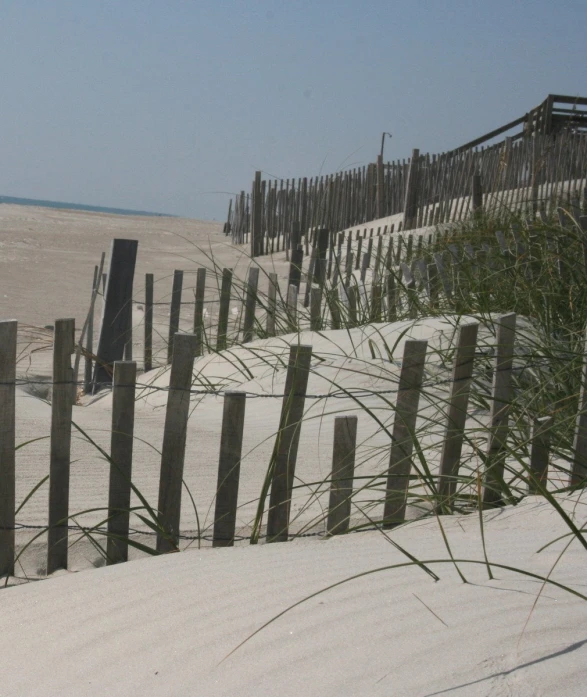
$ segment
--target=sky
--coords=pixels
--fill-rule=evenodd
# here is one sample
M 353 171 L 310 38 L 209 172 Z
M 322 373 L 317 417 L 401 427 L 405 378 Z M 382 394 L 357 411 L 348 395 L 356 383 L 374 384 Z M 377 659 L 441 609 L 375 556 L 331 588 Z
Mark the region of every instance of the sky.
M 197 219 L 225 220 L 230 193 L 249 189 L 256 169 L 268 177 L 310 177 L 376 161 L 383 131 L 393 134 L 385 143 L 385 160 L 409 157 L 413 147 L 431 153 L 449 150 L 524 114 L 551 93 L 587 96 L 587 2 L 583 0 L 307 0 L 2 0 L 0 7 L 0 59 L 2 67 L 0 122 L 0 195 L 42 199 L 169 213 Z

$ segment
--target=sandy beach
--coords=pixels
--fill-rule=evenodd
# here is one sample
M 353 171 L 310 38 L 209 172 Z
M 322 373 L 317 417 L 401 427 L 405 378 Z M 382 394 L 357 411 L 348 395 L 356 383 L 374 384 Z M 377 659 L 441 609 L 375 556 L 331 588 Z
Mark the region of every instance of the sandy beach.
M 248 392 L 237 529 L 241 542 L 233 549 L 211 549 L 209 542 L 190 539 L 210 535 L 217 476 L 222 397 L 192 395 L 184 478 L 191 495 L 182 499 L 182 553 L 153 558 L 131 549 L 131 562 L 104 569 L 104 557 L 78 532 L 70 532 L 70 568 L 44 580 L 46 539 L 40 536 L 23 553 L 15 577 L 1 594 L 6 630 L 1 640 L 2 695 L 251 695 L 395 695 L 419 697 L 438 695 L 582 695 L 584 681 L 585 601 L 539 579 L 556 567 L 551 579 L 585 593 L 583 552 L 576 541 L 557 563 L 567 537 L 539 553 L 543 545 L 568 532 L 557 513 L 538 497 L 527 497 L 520 505 L 484 513 L 486 543 L 494 578 L 488 578 L 477 514 L 424 518 L 388 533 L 364 532 L 330 540 L 322 537 L 328 486 L 315 484 L 328 479 L 331 463 L 334 415 L 359 415 L 356 475 L 374 477 L 386 472 L 389 437 L 381 423 L 364 418 L 367 407 L 389 428 L 391 414 L 378 392 L 395 389 L 406 339 L 427 339 L 428 355 L 420 420 L 433 423 L 445 398 L 450 369 L 439 357 L 453 342 L 457 325 L 448 317 L 279 336 L 196 360 L 193 384 Z M 197 266 L 229 267 L 243 281 L 250 263 L 245 248 L 232 246 L 216 223 L 169 218 L 132 217 L 4 205 L 0 207 L 0 253 L 2 317 L 20 320 L 17 402 L 17 443 L 32 442 L 17 451 L 17 506 L 48 472 L 50 409 L 41 384 L 51 377 L 52 324 L 56 318 L 71 316 L 80 328 L 88 310 L 93 269 L 115 236 L 139 240 L 133 311 L 133 350 L 141 368 L 144 273 L 155 273 L 159 368 L 141 376 L 136 409 L 133 481 L 149 501 L 156 502 L 169 370 L 162 365 L 173 270 L 185 271 L 184 298 L 191 301 Z M 282 544 L 251 546 L 246 543 L 274 442 L 285 379 L 284 361 L 291 343 L 312 344 L 314 359 L 296 473 L 298 488 L 292 502 L 292 531 L 313 536 Z M 98 510 L 107 504 L 108 464 L 77 431 L 73 439 L 70 508 L 80 525 L 97 525 L 107 516 Z M 75 406 L 73 420 L 107 451 L 113 399 L 106 391 Z M 17 545 L 22 549 L 47 522 L 47 482 L 18 511 Z M 361 505 L 351 514 L 355 525 L 380 517 L 379 493 L 366 489 L 356 499 Z M 286 282 L 288 267 L 284 252 L 259 259 L 260 268 Z M 233 653 L 240 643 L 290 606 L 353 575 L 368 574 L 318 595 L 283 615 Z M 580 527 L 586 518 L 580 495 L 560 499 Z M 438 460 L 440 435 L 428 427 L 424 443 L 431 463 Z M 490 349 L 493 340 L 491 317 L 480 332 L 479 347 Z M 135 520 L 136 539 L 152 546 L 148 530 Z M 400 550 L 428 561 L 437 581 Z M 181 330 L 191 331 L 192 306 L 182 309 Z M 348 397 L 331 399 L 341 388 L 363 394 L 360 403 Z M 487 424 L 487 412 L 476 410 L 470 424 Z M 523 330 L 517 336 L 516 352 L 524 354 Z M 518 567 L 538 576 L 525 576 L 504 567 Z M 375 568 L 404 565 L 370 575 Z M 422 513 L 408 510 L 409 519 Z

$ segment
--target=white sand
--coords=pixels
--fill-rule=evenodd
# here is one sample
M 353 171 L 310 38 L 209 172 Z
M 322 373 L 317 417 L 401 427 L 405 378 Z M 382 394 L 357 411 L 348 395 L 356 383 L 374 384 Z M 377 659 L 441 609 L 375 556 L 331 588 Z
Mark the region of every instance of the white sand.
M 5 632 L 2 636 L 0 695 L 319 695 L 585 695 L 585 601 L 548 586 L 532 613 L 541 583 L 498 569 L 490 582 L 483 566 L 463 565 L 469 584 L 463 585 L 451 564 L 433 566 L 441 579 L 437 584 L 419 568 L 405 568 L 367 576 L 308 601 L 267 628 L 220 665 L 229 652 L 266 621 L 306 596 L 354 574 L 407 560 L 379 533 L 363 533 L 329 541 L 314 537 L 278 545 L 243 546 L 228 550 L 196 549 L 168 557 L 137 559 L 121 566 L 74 573 L 103 563 L 100 556 L 86 541 L 72 545 L 70 571 L 58 573 L 50 580 L 3 590 Z M 210 244 L 221 265 L 246 267 L 241 252 L 198 221 L 122 217 L 1 206 L 3 289 L 15 287 L 2 306 L 2 316 L 41 326 L 69 313 L 81 324 L 86 310 L 93 265 L 113 235 L 139 238 L 139 269 L 166 276 L 169 293 L 173 268 L 193 269 L 204 260 L 191 243 Z M 313 345 L 315 357 L 308 393 L 321 396 L 339 388 L 365 390 L 361 400 L 390 426 L 390 410 L 374 391 L 395 389 L 407 322 L 316 335 L 307 331 L 300 340 Z M 539 499 L 528 498 L 520 506 L 485 514 L 489 560 L 547 575 L 566 540 L 537 554 L 537 549 L 567 531 L 557 514 Z M 281 394 L 286 374 L 282 364 L 293 336 L 257 342 L 235 351 L 249 373 L 218 357 L 204 357 L 195 366 L 201 381 L 258 395 Z M 194 397 L 187 444 L 185 479 L 196 501 L 201 528 L 209 532 L 216 481 L 222 398 Z M 248 399 L 238 521 L 239 531 L 247 534 L 272 447 L 282 399 L 261 396 Z M 331 467 L 333 413 L 360 413 L 352 399 L 308 399 L 308 420 L 303 424 L 297 472 L 300 483 L 326 479 Z M 137 404 L 134 481 L 151 502 L 156 503 L 166 392 L 146 394 Z M 74 438 L 70 510 L 77 511 L 106 505 L 108 468 L 87 442 Z M 448 559 L 436 519 L 428 518 L 390 532 L 388 537 L 422 559 Z M 356 474 L 385 473 L 389 436 L 361 410 Z M 49 434 L 50 408 L 29 385 L 17 393 L 17 438 L 19 442 Z M 426 380 L 436 382 L 451 374 L 433 353 L 448 346 L 454 331 L 451 322 L 425 319 L 410 326 L 409 337 L 430 339 Z M 48 439 L 22 447 L 17 454 L 17 502 L 48 472 Z M 457 558 L 483 559 L 477 515 L 441 519 Z M 74 409 L 74 420 L 107 450 L 112 398 L 106 396 Z M 313 530 L 322 515 L 327 486 L 308 504 L 308 489 L 301 488 L 292 505 L 293 530 Z M 586 594 L 584 550 L 575 541 L 551 576 Z M 48 377 L 51 333 L 33 332 L 36 347 L 44 340 L 48 351 L 30 354 L 23 339 L 19 375 Z M 28 549 L 19 572 L 20 579 L 42 577 L 47 544 L 43 537 Z M 43 526 L 47 519 L 47 484 L 19 512 L 18 523 Z M 421 417 L 435 415 L 444 387 L 429 387 Z M 196 533 L 196 517 L 188 496 L 183 496 L 182 531 Z M 282 254 L 261 261 L 283 278 L 288 270 Z M 139 380 L 165 389 L 168 373 L 155 371 Z M 36 252 L 24 252 L 19 240 L 28 225 Z M 17 539 L 21 545 L 31 538 L 31 530 L 18 530 Z M 583 505 L 567 506 L 583 524 Z M 491 329 L 483 329 L 481 343 L 492 346 Z M 80 517 L 80 523 L 99 522 L 99 513 Z M 364 492 L 363 504 L 379 495 Z M 390 362 L 383 345 L 394 346 Z M 66 264 L 62 249 L 72 250 Z M 439 442 L 432 433 L 427 446 Z M 483 424 L 484 412 L 473 416 Z M 376 504 L 368 512 L 377 519 Z
M 441 578 L 436 584 L 419 566 L 381 572 L 351 582 L 307 601 L 262 631 L 229 658 L 228 654 L 263 624 L 292 604 L 351 575 L 407 560 L 377 532 L 324 541 L 311 540 L 261 546 L 187 553 L 134 562 L 9 589 L 2 593 L 4 631 L 0 639 L 1 694 L 7 697 L 112 695 L 146 697 L 150 695 L 269 697 L 288 695 L 354 697 L 358 695 L 420 697 L 435 695 L 557 697 L 585 695 L 586 602 L 549 586 L 532 609 L 542 586 L 538 581 L 496 568 L 491 582 L 483 565 L 460 565 L 469 583 L 463 584 L 450 564 L 430 565 Z M 555 513 L 538 499 L 528 499 L 519 507 L 485 515 L 488 553 L 492 562 L 521 567 L 544 576 L 556 561 L 562 542 L 537 555 L 538 547 L 566 531 Z M 393 531 L 392 539 L 423 559 L 447 559 L 437 523 L 430 519 Z M 442 520 L 456 557 L 483 560 L 477 515 Z M 585 591 L 585 551 L 575 543 L 558 564 L 552 578 Z M 579 519 L 586 519 L 581 505 Z

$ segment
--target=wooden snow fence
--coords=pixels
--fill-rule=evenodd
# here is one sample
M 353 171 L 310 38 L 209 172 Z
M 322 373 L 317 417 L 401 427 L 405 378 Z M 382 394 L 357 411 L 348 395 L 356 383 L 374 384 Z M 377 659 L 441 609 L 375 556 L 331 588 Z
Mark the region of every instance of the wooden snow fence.
M 157 531 L 156 548 L 159 553 L 178 549 L 181 538 L 181 495 L 194 357 L 198 341 L 197 334 L 175 333 L 161 459 L 159 499 L 152 512 Z M 60 318 L 55 324 L 53 363 L 47 566 L 48 573 L 68 566 L 68 538 L 71 521 L 68 496 L 69 487 L 73 373 L 72 364 L 74 321 Z M 381 519 L 374 522 L 387 529 L 404 523 L 410 501 L 409 488 L 417 479 L 413 461 L 419 445 L 416 427 L 427 348 L 427 341 L 406 340 L 399 373 Z M 275 396 L 282 400 L 280 423 L 269 471 L 266 540 L 272 542 L 289 540 L 290 507 L 309 376 L 312 372 L 312 346 L 293 344 L 290 350 L 284 394 Z M 135 488 L 132 482 L 134 411 L 137 363 L 118 360 L 114 365 L 111 442 L 110 451 L 103 454 L 111 461 L 109 491 L 103 493 L 108 512 L 106 553 L 109 565 L 128 559 L 130 497 Z M 0 321 L 0 574 L 13 574 L 15 561 L 15 478 L 15 412 L 17 321 Z M 440 513 L 451 510 L 460 465 L 477 338 L 477 324 L 461 325 L 456 341 L 439 470 L 435 479 Z M 219 459 L 212 546 L 232 546 L 236 539 L 240 476 L 245 476 L 240 467 L 248 396 L 244 391 L 223 391 L 224 411 L 219 431 Z M 488 506 L 502 505 L 505 443 L 508 437 L 508 415 L 512 394 L 512 360 L 517 316 L 510 314 L 498 318 L 484 477 L 484 503 Z M 355 454 L 361 429 L 361 415 L 335 417 L 331 475 L 325 483 L 331 488 L 323 534 L 332 535 L 347 532 L 351 524 Z M 550 414 L 545 414 L 532 425 L 529 470 L 529 493 L 541 493 L 548 484 Z M 587 473 L 587 399 L 583 380 L 575 437 L 571 484 L 582 485 Z M 261 536 L 259 527 L 250 540 L 257 543 Z M 265 506 L 261 496 L 261 514 Z
M 249 244 L 251 258 L 285 250 L 287 254 L 304 240 L 308 254 L 308 243 L 312 230 L 326 227 L 335 232 L 401 213 L 403 230 L 463 220 L 473 214 L 480 216 L 483 210 L 537 211 L 542 206 L 552 211 L 560 200 L 584 199 L 587 182 L 587 112 L 575 110 L 578 105 L 587 105 L 587 99 L 550 94 L 546 101 L 522 117 L 455 150 L 431 155 L 413 149 L 411 158 L 384 163 L 379 156 L 377 163 L 318 177 L 278 180 L 262 180 L 260 171 L 256 172 L 250 196 L 243 191 L 230 203 L 225 231 L 235 244 Z M 573 104 L 573 109 L 561 109 L 557 104 Z M 495 137 L 502 135 L 505 139 L 495 143 Z M 356 258 L 356 269 L 360 268 L 361 258 Z

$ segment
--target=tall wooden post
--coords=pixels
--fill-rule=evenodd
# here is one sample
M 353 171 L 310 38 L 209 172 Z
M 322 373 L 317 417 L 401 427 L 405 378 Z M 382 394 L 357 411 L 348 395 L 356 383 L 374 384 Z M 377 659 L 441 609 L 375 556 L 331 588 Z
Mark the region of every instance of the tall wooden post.
M 123 359 L 125 346 L 128 340 L 132 323 L 132 297 L 134 274 L 138 245 L 137 240 L 114 239 L 111 248 L 110 263 L 104 295 L 105 300 L 93 380 L 95 392 L 104 383 L 108 384 L 112 383 L 113 363 Z

